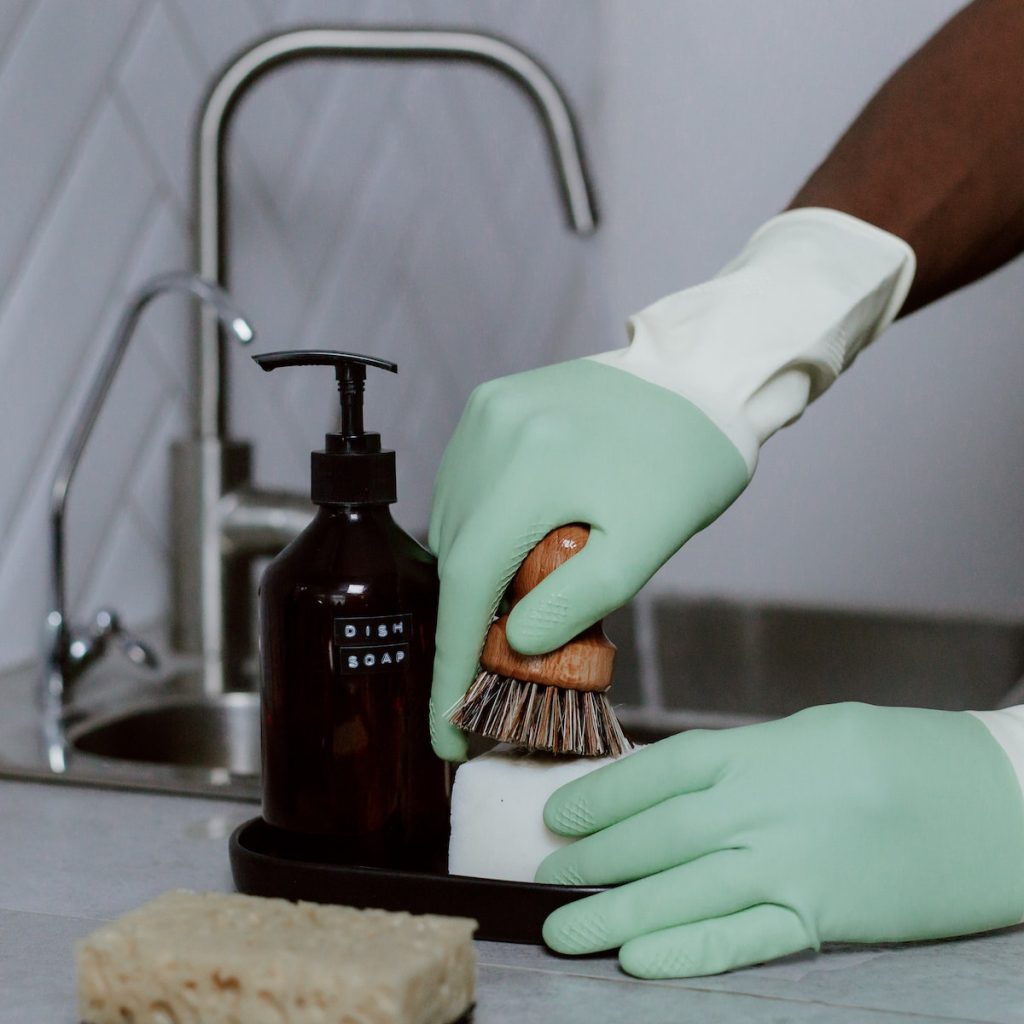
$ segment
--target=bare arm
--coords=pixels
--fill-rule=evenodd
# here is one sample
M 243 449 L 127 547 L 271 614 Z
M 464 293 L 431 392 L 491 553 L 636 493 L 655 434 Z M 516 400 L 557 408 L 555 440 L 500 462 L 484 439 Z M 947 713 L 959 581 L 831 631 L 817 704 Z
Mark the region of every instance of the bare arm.
M 988 273 L 1024 251 L 1024 0 L 974 0 L 933 36 L 882 87 L 792 201 L 791 207 L 822 206 L 847 212 L 905 238 L 918 254 L 918 274 L 902 313 L 908 313 Z

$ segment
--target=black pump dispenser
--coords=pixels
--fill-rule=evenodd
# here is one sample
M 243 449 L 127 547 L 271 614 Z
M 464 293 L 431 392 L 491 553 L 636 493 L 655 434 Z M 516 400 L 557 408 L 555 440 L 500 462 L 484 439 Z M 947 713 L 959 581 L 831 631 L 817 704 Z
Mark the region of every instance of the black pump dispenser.
M 264 370 L 295 366 L 334 366 L 342 409 L 340 432 L 328 434 L 324 450 L 312 454 L 312 499 L 320 506 L 308 526 L 266 566 L 260 585 L 261 726 L 263 817 L 280 848 L 297 859 L 418 870 L 444 871 L 448 836 L 448 766 L 431 751 L 429 710 L 439 586 L 435 558 L 393 520 L 390 505 L 396 500 L 395 453 L 381 449 L 380 435 L 363 430 L 363 394 L 367 366 L 397 372 L 396 364 L 367 356 L 333 351 L 271 352 L 254 358 Z
M 334 366 L 341 406 L 341 431 L 326 434 L 324 451 L 313 451 L 311 459 L 311 500 L 318 505 L 337 504 L 342 505 L 391 504 L 396 501 L 395 451 L 382 449 L 380 434 L 365 432 L 363 424 L 363 398 L 367 366 L 398 373 L 396 363 L 370 356 L 326 350 L 297 350 L 262 354 L 252 357 L 264 371 L 297 366 Z

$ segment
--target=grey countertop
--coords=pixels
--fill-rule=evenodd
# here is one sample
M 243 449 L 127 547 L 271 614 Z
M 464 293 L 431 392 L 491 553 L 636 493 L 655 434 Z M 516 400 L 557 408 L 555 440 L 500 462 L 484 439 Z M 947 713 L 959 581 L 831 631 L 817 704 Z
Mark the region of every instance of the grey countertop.
M 479 942 L 480 969 L 475 1024 L 510 1021 L 621 1022 L 831 1022 L 835 1024 L 942 1021 L 1024 1022 L 1024 929 L 1016 928 L 971 939 L 896 947 L 845 947 L 722 976 L 685 981 L 638 982 L 621 973 L 614 958 L 560 959 L 539 948 Z M 253 814 L 253 807 L 232 802 L 0 781 L 0 1024 L 75 1024 L 72 943 L 97 925 L 170 888 L 231 890 L 226 838 L 235 825 Z

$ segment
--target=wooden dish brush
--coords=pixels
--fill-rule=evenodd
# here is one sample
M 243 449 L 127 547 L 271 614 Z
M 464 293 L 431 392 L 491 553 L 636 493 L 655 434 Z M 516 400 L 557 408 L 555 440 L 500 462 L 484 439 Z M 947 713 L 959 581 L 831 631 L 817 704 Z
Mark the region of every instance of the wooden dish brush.
M 506 635 L 507 613 L 494 621 L 489 629 L 480 659 L 481 671 L 448 716 L 451 723 L 461 729 L 514 745 L 553 753 L 587 756 L 619 756 L 630 748 L 608 700 L 616 649 L 599 621 L 553 652 L 536 656 L 519 654 L 509 645 Z M 588 526 L 574 524 L 553 529 L 526 556 L 508 590 L 512 607 L 547 576 L 584 547 L 590 534 Z

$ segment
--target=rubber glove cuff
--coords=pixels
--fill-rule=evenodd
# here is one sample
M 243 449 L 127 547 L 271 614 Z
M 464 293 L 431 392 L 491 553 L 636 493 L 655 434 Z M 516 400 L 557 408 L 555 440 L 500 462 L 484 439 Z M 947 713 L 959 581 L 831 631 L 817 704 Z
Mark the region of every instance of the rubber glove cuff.
M 981 721 L 986 727 L 994 740 L 1001 746 L 1011 765 L 1020 788 L 1022 801 L 1024 801 L 1024 705 L 1010 707 L 996 710 L 967 712 Z
M 629 347 L 589 357 L 676 392 L 694 404 L 733 442 L 753 474 L 760 446 L 777 430 L 798 418 L 809 403 L 825 391 L 860 351 L 893 321 L 907 296 L 915 271 L 915 253 L 904 240 L 847 214 L 828 209 L 808 208 L 788 211 L 767 222 L 752 237 L 740 254 L 707 283 L 670 295 L 628 319 Z

